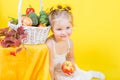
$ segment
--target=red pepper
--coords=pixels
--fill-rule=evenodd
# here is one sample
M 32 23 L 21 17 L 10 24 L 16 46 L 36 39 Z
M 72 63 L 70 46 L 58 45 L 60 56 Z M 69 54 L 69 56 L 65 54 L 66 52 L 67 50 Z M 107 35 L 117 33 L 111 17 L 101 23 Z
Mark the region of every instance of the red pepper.
M 28 6 L 30 7 L 26 9 L 26 15 L 27 15 L 31 12 L 35 12 L 34 8 L 31 7 L 31 5 Z

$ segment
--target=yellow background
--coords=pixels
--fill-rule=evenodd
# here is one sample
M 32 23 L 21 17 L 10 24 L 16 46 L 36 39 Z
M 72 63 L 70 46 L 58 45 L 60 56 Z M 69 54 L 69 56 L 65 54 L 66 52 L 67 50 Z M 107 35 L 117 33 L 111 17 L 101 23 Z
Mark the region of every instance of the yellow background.
M 43 5 L 45 10 L 47 8 L 51 5 L 59 3 L 64 3 L 71 4 L 72 8 L 73 8 L 74 24 L 73 33 L 71 37 L 72 38 L 74 42 L 75 58 L 76 62 L 81 69 L 88 70 L 95 70 L 103 72 L 105 74 L 106 78 L 105 80 L 120 80 L 119 74 L 120 74 L 120 30 L 120 0 L 43 0 Z M 17 14 L 18 4 L 19 0 L 0 0 L 0 27 L 7 27 L 8 19 L 9 21 L 8 16 L 9 16 L 17 18 Z M 39 0 L 23 0 L 23 4 L 22 13 L 25 13 L 25 9 L 31 4 L 33 8 L 34 7 L 37 13 L 39 13 Z

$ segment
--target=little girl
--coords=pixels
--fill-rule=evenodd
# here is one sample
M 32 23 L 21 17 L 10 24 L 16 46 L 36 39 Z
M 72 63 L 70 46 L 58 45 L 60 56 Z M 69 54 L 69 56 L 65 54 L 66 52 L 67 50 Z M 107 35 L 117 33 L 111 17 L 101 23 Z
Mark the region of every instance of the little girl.
M 48 38 L 46 42 L 47 45 L 49 49 L 50 55 L 50 70 L 51 80 L 90 80 L 95 77 L 96 78 L 104 79 L 104 75 L 102 73 L 93 71 L 84 71 L 77 67 L 74 60 L 73 51 L 74 53 L 73 48 L 73 43 L 71 39 L 69 38 L 70 34 L 71 36 L 73 23 L 72 19 L 73 20 L 71 12 L 70 13 L 71 8 L 67 6 L 63 8 L 63 7 L 59 5 L 56 9 L 51 8 L 51 12 L 49 13 L 49 17 L 50 25 L 52 26 L 51 30 L 52 28 L 53 35 Z M 66 60 L 70 61 L 74 64 L 75 68 L 75 70 L 73 74 L 71 75 L 65 75 L 64 72 L 63 72 L 61 67 L 63 62 L 67 61 Z

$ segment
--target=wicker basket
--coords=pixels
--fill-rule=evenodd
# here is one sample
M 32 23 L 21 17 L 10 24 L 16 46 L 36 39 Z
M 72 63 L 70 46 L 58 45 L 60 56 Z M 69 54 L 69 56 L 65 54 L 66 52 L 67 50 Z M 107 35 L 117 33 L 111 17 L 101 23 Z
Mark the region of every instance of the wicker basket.
M 48 33 L 51 27 L 49 26 L 43 27 L 29 26 L 23 26 L 24 29 L 27 34 L 27 38 L 23 41 L 23 44 L 41 44 L 45 43 Z M 13 29 L 15 30 L 19 27 L 22 26 L 21 21 L 21 14 L 20 10 L 21 12 L 22 0 L 20 0 L 18 7 L 18 24 L 16 25 L 9 22 L 8 21 L 8 26 Z M 40 0 L 40 4 L 41 2 L 40 7 L 41 8 L 40 11 L 42 8 L 42 1 Z

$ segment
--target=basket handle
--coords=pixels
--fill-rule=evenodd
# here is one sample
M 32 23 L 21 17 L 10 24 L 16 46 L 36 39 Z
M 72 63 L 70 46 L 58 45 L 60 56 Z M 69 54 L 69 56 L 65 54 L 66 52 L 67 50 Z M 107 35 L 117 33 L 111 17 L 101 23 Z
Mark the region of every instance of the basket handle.
M 22 4 L 22 0 L 20 0 L 18 6 L 18 27 L 22 25 L 21 18 L 21 10 Z M 40 0 L 40 11 L 43 9 L 42 0 Z

